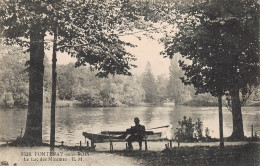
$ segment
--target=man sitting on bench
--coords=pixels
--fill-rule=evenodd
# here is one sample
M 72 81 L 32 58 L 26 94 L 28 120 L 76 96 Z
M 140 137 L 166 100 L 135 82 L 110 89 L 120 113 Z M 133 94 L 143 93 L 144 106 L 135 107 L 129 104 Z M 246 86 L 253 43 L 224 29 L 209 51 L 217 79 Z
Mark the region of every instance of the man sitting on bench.
M 140 122 L 139 118 L 137 117 L 135 118 L 134 119 L 135 126 L 131 126 L 131 128 L 126 130 L 126 134 L 132 134 L 126 139 L 128 143 L 128 145 L 130 150 L 133 150 L 132 142 L 136 142 L 135 141 L 139 143 L 139 150 L 143 149 L 142 148 L 142 143 L 143 139 L 145 136 L 145 126 L 139 124 Z

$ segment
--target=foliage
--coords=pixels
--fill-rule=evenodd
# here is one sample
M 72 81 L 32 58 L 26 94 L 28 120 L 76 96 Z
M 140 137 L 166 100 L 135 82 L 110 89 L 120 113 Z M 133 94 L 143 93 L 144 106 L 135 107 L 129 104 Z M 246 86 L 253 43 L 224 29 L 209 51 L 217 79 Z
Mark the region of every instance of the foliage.
M 156 103 L 157 99 L 157 88 L 154 76 L 152 73 L 151 69 L 151 65 L 150 62 L 147 62 L 146 68 L 144 73 L 143 74 L 142 82 L 142 86 L 145 92 L 145 102 L 152 103 Z
M 94 87 L 90 87 L 90 88 L 83 90 L 82 93 L 77 96 L 77 100 L 78 100 L 84 103 L 85 106 L 92 106 L 90 107 L 95 106 L 103 106 L 103 103 L 99 94 L 100 92 L 96 89 Z
M 192 123 L 192 118 L 188 118 L 185 116 L 184 116 L 182 121 L 178 121 L 179 127 L 180 128 L 176 128 L 176 129 L 175 133 L 174 133 L 177 140 L 180 141 L 193 141 L 194 139 L 193 135 L 194 133 L 194 128 L 195 124 Z
M 143 100 L 143 90 L 141 86 L 134 77 L 122 76 L 115 76 L 107 78 L 102 78 L 102 79 L 95 77 L 97 72 L 90 71 L 89 67 L 80 67 L 75 69 L 71 63 L 67 65 L 62 65 L 58 66 L 58 76 L 59 76 L 57 81 L 58 85 L 58 93 L 61 100 L 70 100 L 74 99 L 78 100 L 82 102 L 84 106 L 110 106 L 135 105 L 139 105 Z M 67 99 L 62 97 L 68 95 L 70 96 Z M 71 83 L 68 85 L 68 81 Z
M 58 75 L 57 82 L 57 92 L 59 100 L 72 100 L 76 99 L 83 102 L 87 106 L 104 106 L 102 98 L 100 95 L 100 91 L 106 92 L 110 97 L 115 99 L 110 99 L 107 106 L 116 106 L 127 105 L 131 106 L 138 105 L 144 101 L 144 90 L 141 84 L 142 77 L 125 77 L 115 76 L 110 78 L 102 79 L 95 77 L 97 72 L 90 71 L 89 67 L 83 67 L 75 68 L 73 63 L 65 65 L 57 65 L 57 71 Z M 28 59 L 28 54 L 24 54 L 22 50 L 17 47 L 6 46 L 2 46 L 0 74 L 2 74 L 1 81 L 1 95 L 5 92 L 11 93 L 14 100 L 14 106 L 25 107 L 28 103 L 28 96 L 29 92 L 28 85 L 28 75 L 27 68 L 25 65 Z M 170 96 L 166 93 L 172 89 L 167 89 L 167 85 L 170 80 L 165 76 L 162 75 L 157 77 L 155 82 L 158 89 L 156 96 L 157 100 L 156 103 L 163 103 Z M 44 64 L 45 68 L 44 81 L 44 103 L 49 103 L 51 100 L 51 67 L 47 58 L 45 56 Z M 98 98 L 94 97 L 93 103 L 90 103 L 83 99 L 86 94 L 91 88 L 97 90 Z M 196 101 L 193 105 L 197 105 L 198 103 L 203 103 L 209 99 L 208 95 Z M 186 92 L 194 93 L 191 90 L 187 89 Z M 15 62 L 20 57 L 20 61 L 15 63 Z M 198 98 L 195 95 L 193 99 Z M 110 80 L 110 84 L 107 80 Z
M 206 127 L 205 130 L 205 135 L 206 139 L 210 139 L 211 138 L 210 133 L 210 131 L 208 127 Z
M 24 53 L 23 50 L 18 47 L 0 45 L 2 51 L 0 53 L 0 75 L 1 73 L 0 85 L 1 97 L 5 99 L 4 94 L 6 93 L 10 94 L 12 99 L 13 99 L 13 106 L 18 107 L 26 107 L 28 104 L 29 87 L 28 76 L 28 67 L 26 66 L 28 59 L 28 54 Z M 50 82 L 51 84 L 50 75 L 50 66 L 47 62 L 47 58 L 44 62 L 45 66 L 44 85 L 43 83 L 44 89 L 44 102 L 49 102 L 50 100 Z M 0 106 L 4 106 L 1 103 Z
M 231 90 L 235 78 L 240 85 L 242 94 L 247 94 L 245 87 L 256 85 L 255 84 L 258 78 L 258 66 L 259 58 L 257 54 L 258 47 L 257 43 L 258 39 L 257 35 L 257 26 L 255 26 L 257 5 L 255 1 L 251 0 L 252 1 L 223 1 L 225 4 L 220 1 L 213 1 L 206 3 L 199 3 L 193 6 L 190 6 L 179 12 L 183 14 L 182 21 L 178 25 L 179 31 L 174 38 L 170 38 L 165 44 L 166 51 L 163 53 L 171 57 L 172 57 L 174 53 L 179 52 L 188 59 L 192 60 L 192 65 L 184 64 L 184 61 L 180 62 L 181 67 L 185 72 L 187 79 L 182 79 L 186 83 L 192 83 L 195 87 L 198 93 L 209 92 L 214 95 L 218 93 L 215 87 L 219 87 L 222 91 Z M 235 4 L 238 5 L 239 11 L 237 8 L 231 7 Z
M 256 164 L 256 165 L 260 163 L 258 154 L 260 148 L 259 144 L 247 144 L 243 145 L 238 145 L 226 146 L 222 149 L 216 146 L 191 146 L 193 147 L 185 146 L 175 147 L 166 149 L 161 152 L 149 151 L 145 152 L 141 151 L 127 152 L 129 151 L 119 151 L 113 152 L 121 155 L 129 157 L 133 157 L 139 160 L 143 160 L 142 165 L 147 166 L 155 166 L 162 165 L 166 166 L 177 165 L 208 166 L 229 166 L 227 165 L 234 166 L 238 165 L 241 166 L 247 166 Z
M 175 137 L 175 140 L 183 142 L 183 141 L 187 141 L 191 142 L 196 141 L 210 141 L 211 137 L 209 135 L 209 131 L 208 127 L 206 127 L 205 132 L 205 138 L 203 135 L 203 122 L 202 122 L 199 117 L 195 123 L 192 122 L 192 118 L 184 116 L 183 119 L 184 120 L 178 121 L 178 125 L 179 125 L 176 129 L 174 133 Z
M 72 56 L 77 58 L 76 67 L 87 64 L 89 64 L 92 70 L 98 70 L 97 76 L 102 77 L 107 77 L 109 74 L 116 75 L 114 74 L 131 75 L 129 70 L 136 65 L 131 64 L 131 61 L 135 60 L 134 56 L 124 50 L 126 45 L 132 47 L 135 45 L 120 40 L 119 35 L 116 31 L 120 28 L 121 24 L 123 25 L 127 22 L 124 14 L 120 13 L 120 9 L 124 8 L 124 4 L 119 1 L 94 0 L 83 3 L 70 1 L 65 4 L 67 8 L 58 10 L 58 15 L 57 15 L 59 27 L 59 36 L 58 49 L 63 52 L 63 51 L 67 52 Z M 71 9 L 70 12 L 66 10 Z
M 192 99 L 188 101 L 183 103 L 183 105 L 192 106 L 218 106 L 218 102 L 217 99 L 210 94 L 208 93 L 204 94 L 199 94 L 195 95 L 191 98 Z
M 175 101 L 175 104 L 179 104 L 183 103 L 184 97 L 184 87 L 183 83 L 182 83 L 180 78 L 183 77 L 183 73 L 179 66 L 178 65 L 178 57 L 174 57 L 176 58 L 171 59 L 169 70 L 170 71 L 170 75 L 169 82 L 167 86 L 169 99 Z
M 58 66 L 57 73 L 58 73 L 57 78 L 57 85 L 58 95 L 59 99 L 64 100 L 71 100 L 73 97 L 73 88 L 75 83 L 75 79 L 74 73 L 75 75 L 74 69 L 74 65 L 72 64 L 68 64 L 70 65 L 62 65 Z
M 103 101 L 103 105 L 106 106 L 116 106 L 120 105 L 119 101 L 117 99 L 116 90 L 115 92 L 116 85 L 109 79 L 110 80 L 105 80 L 105 83 L 101 84 L 101 86 L 100 95 Z
M 202 140 L 203 136 L 202 134 L 203 128 L 203 122 L 198 118 L 196 122 L 195 123 L 196 138 L 199 140 Z
M 14 106 L 14 102 L 12 93 L 6 93 L 2 94 L 2 95 L 0 99 L 0 106 L 4 107 L 5 108 L 12 108 Z
M 162 53 L 172 58 L 175 53 L 179 53 L 186 58 L 192 61 L 192 64 L 187 64 L 183 61 L 178 62 L 184 71 L 185 77 L 181 80 L 186 84 L 193 84 L 197 93 L 209 93 L 215 96 L 221 96 L 227 93 L 232 96 L 232 100 L 233 132 L 234 137 L 241 138 L 244 136 L 241 110 L 242 103 L 247 100 L 251 93 L 253 88 L 259 84 L 259 59 L 258 18 L 258 5 L 256 0 L 232 0 L 230 1 L 225 0 L 221 1 L 197 1 L 179 9 L 180 17 L 176 19 L 178 31 L 171 37 L 168 36 L 165 41 L 165 51 Z M 238 100 L 241 93 L 242 100 Z
M 123 90 L 123 95 L 122 100 L 120 100 L 122 104 L 128 105 L 131 106 L 139 105 L 144 99 L 144 95 L 145 93 L 140 83 L 134 78 L 128 78 L 126 82 L 124 83 Z
M 58 84 L 57 89 L 58 99 L 63 100 L 74 100 L 75 98 L 89 106 L 103 106 L 103 102 L 100 97 L 100 90 L 106 91 L 106 89 L 110 91 L 109 94 L 116 100 L 110 100 L 112 104 L 106 104 L 109 106 L 116 105 L 114 106 L 127 105 L 132 106 L 140 104 L 144 99 L 144 90 L 141 84 L 142 77 L 125 77 L 115 76 L 111 78 L 101 79 L 95 77 L 96 73 L 89 70 L 89 67 L 80 67 L 75 69 L 74 65 L 73 63 L 66 65 L 57 65 L 58 78 L 57 82 Z M 4 94 L 4 92 L 11 93 L 14 100 L 14 106 L 25 107 L 28 103 L 28 95 L 29 91 L 28 86 L 28 77 L 27 68 L 25 64 L 28 59 L 28 54 L 24 54 L 22 50 L 17 47 L 4 46 L 0 47 L 2 51 L 0 63 L 1 63 L 0 72 L 2 74 L 1 79 L 1 94 Z M 169 97 L 167 92 L 171 91 L 168 86 L 170 81 L 166 76 L 161 75 L 156 77 L 156 86 L 158 90 L 156 96 L 157 100 L 156 103 L 164 103 Z M 184 105 L 201 106 L 217 106 L 217 100 L 208 94 L 200 94 L 195 96 L 191 95 L 191 100 L 184 102 Z M 51 83 L 51 67 L 46 57 L 45 56 L 44 66 L 45 64 L 44 85 L 44 103 L 50 103 Z M 98 97 L 93 104 L 86 102 L 86 104 L 82 97 L 91 88 L 98 90 Z M 192 89 L 185 88 L 185 98 L 186 100 L 188 97 L 186 93 L 194 93 Z M 111 81 L 110 85 L 105 86 L 108 82 L 104 80 L 109 80 Z M 21 58 L 19 62 L 13 63 L 19 58 Z M 100 99 L 102 102 L 99 102 Z
M 46 45 L 44 37 L 47 31 L 51 34 L 58 28 L 59 34 L 58 50 L 67 52 L 78 59 L 77 66 L 88 63 L 95 69 L 100 71 L 97 75 L 101 77 L 107 77 L 108 74 L 116 74 L 131 75 L 129 71 L 133 66 L 129 62 L 135 58 L 125 50 L 124 45 L 132 46 L 130 43 L 126 43 L 120 40 L 117 34 L 113 33 L 114 25 L 118 24 L 122 18 L 118 17 L 118 1 L 95 0 L 87 1 L 67 1 L 60 0 L 54 1 L 42 0 L 21 0 L 16 2 L 11 0 L 0 1 L 0 38 L 5 37 L 5 44 L 17 44 L 29 48 L 30 55 L 29 70 L 29 95 L 27 123 L 24 138 L 25 142 L 29 142 L 39 145 L 42 143 L 42 126 L 43 86 L 44 66 L 43 62 L 44 58 L 44 48 Z
M 8 98 L 12 100 L 12 106 L 20 106 L 22 107 L 28 104 L 28 75 L 26 71 L 25 63 L 28 59 L 26 55 L 24 55 L 20 49 L 16 47 L 6 47 L 1 45 L 1 50 L 2 48 L 0 59 L 0 75 L 1 73 L 0 86 L 1 96 L 6 99 Z M 8 94 L 9 97 L 5 96 Z M 19 61 L 16 60 L 19 59 Z
M 135 78 L 115 76 L 111 78 L 102 79 L 95 77 L 96 72 L 90 71 L 89 67 L 81 67 L 75 69 L 74 64 L 70 64 L 66 65 L 58 65 L 58 89 L 57 93 L 60 100 L 71 100 L 76 99 L 83 102 L 85 106 L 111 106 L 132 105 L 139 105 L 143 101 L 144 93 L 142 88 Z M 1 78 L 0 82 L 1 98 L 1 106 L 10 107 L 14 104 L 15 107 L 25 107 L 28 103 L 28 96 L 29 92 L 27 67 L 25 65 L 28 59 L 28 54 L 24 54 L 22 50 L 17 47 L 3 46 L 1 44 L 1 53 L 0 68 Z M 45 64 L 44 87 L 44 103 L 50 103 L 51 81 L 51 68 L 47 58 L 45 56 L 44 66 Z M 13 104 L 4 105 L 6 97 L 5 93 L 10 94 Z M 109 99 L 108 101 L 105 93 L 107 93 Z M 103 105 L 103 101 L 105 102 L 107 99 L 107 103 Z M 16 59 L 20 59 L 18 63 Z M 86 99 L 86 97 L 90 97 L 90 99 Z M 100 94 L 102 90 L 103 95 Z
M 158 76 L 157 77 L 156 83 L 157 89 L 157 102 L 160 103 L 164 103 L 169 98 L 167 92 L 170 90 L 167 87 L 167 85 L 169 81 L 169 79 L 164 75 L 160 75 Z

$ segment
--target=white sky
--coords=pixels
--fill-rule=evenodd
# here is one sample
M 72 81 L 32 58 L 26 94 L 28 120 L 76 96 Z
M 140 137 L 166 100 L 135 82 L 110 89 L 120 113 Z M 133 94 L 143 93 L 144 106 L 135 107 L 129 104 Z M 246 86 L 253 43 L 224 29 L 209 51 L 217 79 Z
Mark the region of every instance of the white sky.
M 136 65 L 138 66 L 132 70 L 132 74 L 141 74 L 144 72 L 147 62 L 149 61 L 151 65 L 153 74 L 156 76 L 163 74 L 167 76 L 169 75 L 169 71 L 170 59 L 168 58 L 163 58 L 163 55 L 160 55 L 160 52 L 163 51 L 163 45 L 159 43 L 156 39 L 149 39 L 145 36 L 141 35 L 137 35 L 143 37 L 140 41 L 137 37 L 133 36 L 126 36 L 122 37 L 122 40 L 129 42 L 138 46 L 133 48 L 127 47 L 126 50 L 134 55 L 137 59 L 138 60 L 131 62 Z M 67 64 L 71 62 L 75 62 L 77 58 L 73 58 L 68 55 L 67 54 L 58 52 L 57 55 L 57 64 Z M 47 57 L 49 58 L 50 64 L 51 62 L 52 56 L 52 52 L 53 51 L 50 50 L 46 51 Z
M 164 46 L 161 44 L 155 39 L 149 39 L 143 35 L 141 40 L 138 40 L 136 37 L 132 36 L 126 36 L 121 40 L 130 41 L 138 46 L 137 47 L 131 48 L 126 48 L 126 50 L 133 54 L 138 59 L 133 63 L 137 65 L 137 68 L 136 68 L 132 70 L 133 74 L 140 74 L 144 72 L 147 62 L 149 61 L 151 65 L 153 74 L 157 76 L 162 74 L 166 74 L 168 77 L 169 71 L 170 59 L 166 58 L 163 58 L 163 55 L 160 55 L 160 52 L 164 50 Z

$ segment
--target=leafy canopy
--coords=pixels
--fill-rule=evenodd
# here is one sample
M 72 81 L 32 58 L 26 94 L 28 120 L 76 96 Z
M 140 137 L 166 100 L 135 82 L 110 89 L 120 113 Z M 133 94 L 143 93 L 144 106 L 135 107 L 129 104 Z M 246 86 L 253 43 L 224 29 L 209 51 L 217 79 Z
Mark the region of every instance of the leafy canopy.
M 21 46 L 30 48 L 29 41 L 33 31 L 39 30 L 45 34 L 49 33 L 52 34 L 58 27 L 58 51 L 67 52 L 72 56 L 77 58 L 76 67 L 89 63 L 92 69 L 100 71 L 97 76 L 106 77 L 110 74 L 115 74 L 132 75 L 129 71 L 135 65 L 131 65 L 131 61 L 135 60 L 134 56 L 125 51 L 125 46 L 134 46 L 131 44 L 120 40 L 118 30 L 120 26 L 128 21 L 134 21 L 134 18 L 129 19 L 126 12 L 121 12 L 124 8 L 124 3 L 119 0 L 109 1 L 102 0 L 76 1 L 72 1 L 60 0 L 56 1 L 42 0 L 21 0 L 17 1 L 7 0 L 1 2 L 0 12 L 1 16 L 0 20 L 1 36 L 5 38 L 5 44 L 18 44 Z M 45 40 L 46 48 L 49 48 L 49 43 L 53 42 L 50 40 Z
M 171 58 L 174 54 L 179 52 L 182 56 L 190 60 L 193 63 L 189 64 L 180 61 L 180 65 L 185 72 L 186 78 L 182 78 L 183 82 L 187 84 L 193 84 L 196 89 L 197 93 L 201 93 L 210 92 L 213 96 L 223 95 L 227 91 L 232 91 L 234 83 L 238 85 L 244 97 L 251 92 L 252 87 L 258 84 L 259 80 L 259 66 L 258 27 L 257 22 L 258 16 L 257 11 L 258 6 L 255 0 L 227 0 L 220 1 L 215 0 L 211 1 L 192 3 L 183 7 L 179 8 L 178 13 L 180 13 L 179 17 L 176 19 L 178 31 L 176 32 L 175 36 L 167 36 L 165 42 L 165 50 L 163 54 Z

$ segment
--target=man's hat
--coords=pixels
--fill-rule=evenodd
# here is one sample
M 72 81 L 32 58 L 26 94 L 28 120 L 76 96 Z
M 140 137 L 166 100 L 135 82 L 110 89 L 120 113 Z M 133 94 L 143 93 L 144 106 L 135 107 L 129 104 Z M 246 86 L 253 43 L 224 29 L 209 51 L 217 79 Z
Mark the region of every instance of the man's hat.
M 136 120 L 140 121 L 138 117 L 135 117 L 134 120 Z

